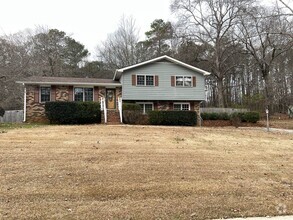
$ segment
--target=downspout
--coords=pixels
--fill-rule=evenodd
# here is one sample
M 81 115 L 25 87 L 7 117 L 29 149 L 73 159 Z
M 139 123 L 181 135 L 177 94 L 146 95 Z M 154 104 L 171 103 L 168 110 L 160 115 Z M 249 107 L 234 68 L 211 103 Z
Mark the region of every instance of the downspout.
M 23 118 L 23 122 L 26 122 L 26 87 L 24 83 L 23 82 L 24 90 L 24 109 Z
M 123 104 L 122 97 L 120 97 L 119 100 L 119 109 L 120 123 L 123 123 L 123 113 L 122 110 L 123 112 L 123 107 L 121 106 L 123 106 L 122 102 Z

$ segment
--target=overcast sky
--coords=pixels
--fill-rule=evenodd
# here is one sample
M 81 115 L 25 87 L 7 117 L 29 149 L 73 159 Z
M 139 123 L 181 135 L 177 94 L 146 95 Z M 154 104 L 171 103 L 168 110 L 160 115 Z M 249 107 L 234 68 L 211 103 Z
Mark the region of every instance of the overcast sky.
M 50 28 L 55 28 L 64 31 L 78 41 L 86 46 L 93 55 L 94 49 L 99 42 L 106 39 L 107 34 L 115 31 L 119 21 L 122 16 L 132 16 L 136 21 L 137 26 L 140 30 L 142 37 L 144 32 L 148 31 L 151 23 L 154 19 L 161 18 L 168 21 L 171 17 L 170 8 L 171 0 L 84 0 L 2 0 L 0 12 L 0 35 L 7 34 L 11 34 L 29 28 L 33 29 L 39 25 L 47 26 Z

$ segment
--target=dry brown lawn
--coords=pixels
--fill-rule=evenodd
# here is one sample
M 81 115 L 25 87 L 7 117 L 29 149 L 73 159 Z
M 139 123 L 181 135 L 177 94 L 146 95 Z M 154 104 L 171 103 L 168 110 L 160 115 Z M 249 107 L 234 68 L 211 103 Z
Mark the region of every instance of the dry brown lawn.
M 92 125 L 90 126 L 48 126 L 7 130 L 0 134 L 0 219 L 207 219 L 227 217 L 276 215 L 285 214 L 293 214 L 293 135 L 285 133 L 267 133 L 259 129 L 209 128 L 133 126 L 114 126 Z
M 293 118 L 290 119 L 288 116 L 289 115 L 283 114 L 275 113 L 275 115 L 271 116 L 269 122 L 269 126 L 273 128 L 291 129 L 293 130 Z M 266 118 L 264 115 L 262 118 L 256 125 L 260 125 L 261 126 L 266 127 Z

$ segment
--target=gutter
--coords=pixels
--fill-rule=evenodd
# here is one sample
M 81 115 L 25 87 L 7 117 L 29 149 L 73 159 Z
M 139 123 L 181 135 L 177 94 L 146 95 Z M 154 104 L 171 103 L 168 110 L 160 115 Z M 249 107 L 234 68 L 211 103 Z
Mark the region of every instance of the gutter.
M 123 86 L 119 83 L 86 83 L 70 82 L 43 82 L 27 81 L 16 81 L 16 83 L 20 83 L 24 85 L 26 84 L 33 85 L 68 85 L 75 86 L 73 85 L 88 86 L 112 86 L 121 87 Z
M 123 73 L 123 70 L 119 69 L 116 69 L 113 79 L 114 80 L 116 80 L 117 73 Z
M 164 59 L 166 59 L 171 62 L 192 70 L 200 73 L 205 76 L 210 75 L 211 73 L 196 67 L 190 65 L 182 62 L 166 55 L 164 55 L 150 60 L 133 65 L 119 69 L 116 70 L 115 75 L 116 77 L 116 72 L 121 72 L 134 68 L 142 66 L 148 64 Z

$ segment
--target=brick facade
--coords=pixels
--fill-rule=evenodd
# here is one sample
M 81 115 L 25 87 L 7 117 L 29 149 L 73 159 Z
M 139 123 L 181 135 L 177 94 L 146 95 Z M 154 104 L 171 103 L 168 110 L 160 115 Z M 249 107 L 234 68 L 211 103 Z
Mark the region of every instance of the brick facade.
M 48 122 L 45 113 L 45 104 L 40 102 L 39 86 L 35 85 L 31 85 L 26 87 L 27 94 L 26 95 L 27 102 L 26 107 L 26 122 Z M 51 101 L 73 101 L 73 86 L 53 85 L 51 87 Z M 151 101 L 154 105 L 154 109 L 157 110 L 164 111 L 173 110 L 174 101 Z M 106 87 L 94 87 L 94 101 L 98 102 L 101 98 L 106 96 Z M 116 109 L 112 110 L 113 114 L 118 114 L 118 98 L 122 96 L 122 87 L 116 87 Z M 190 103 L 190 107 L 192 111 L 199 113 L 199 107 L 200 101 L 185 101 Z M 102 123 L 104 118 L 102 110 Z M 181 100 L 177 102 L 182 102 Z M 131 101 L 134 102 L 136 101 Z
M 69 91 L 70 87 L 68 86 L 56 86 L 55 92 L 56 92 L 55 96 L 55 100 L 51 100 L 54 101 L 69 101 L 69 99 L 70 97 L 68 96 L 72 94 L 69 94 Z
M 26 89 L 27 92 L 26 97 L 27 102 L 26 103 L 26 121 L 29 122 L 46 122 L 48 121 L 45 115 L 44 103 L 39 103 L 37 96 L 40 94 L 37 92 L 36 91 L 38 87 L 36 86 L 27 86 Z
M 190 109 L 191 111 L 195 111 L 197 112 L 197 116 L 198 124 L 200 119 L 199 115 L 200 101 L 153 101 L 154 105 L 154 109 L 157 110 L 163 110 L 167 111 L 169 110 L 173 110 L 173 104 L 177 102 L 183 102 L 190 103 Z
M 127 102 L 133 103 L 140 102 L 152 102 L 154 106 L 154 110 L 164 111 L 173 110 L 173 107 L 174 103 L 190 103 L 190 109 L 191 111 L 195 111 L 197 112 L 197 116 L 198 124 L 200 123 L 200 114 L 199 116 L 200 110 L 199 112 L 200 106 L 200 102 L 202 101 L 141 101 L 143 100 L 137 101 L 133 101 L 133 100 L 131 101 L 124 101 Z
M 40 103 L 40 101 L 39 86 L 35 85 L 30 85 L 25 87 L 27 92 L 26 97 L 26 121 L 29 122 L 48 122 L 48 119 L 46 118 L 45 111 L 45 103 Z M 73 101 L 73 86 L 53 85 L 51 87 L 51 101 Z M 103 87 L 95 87 L 94 90 L 94 101 L 99 101 L 101 97 L 105 97 L 105 88 Z

